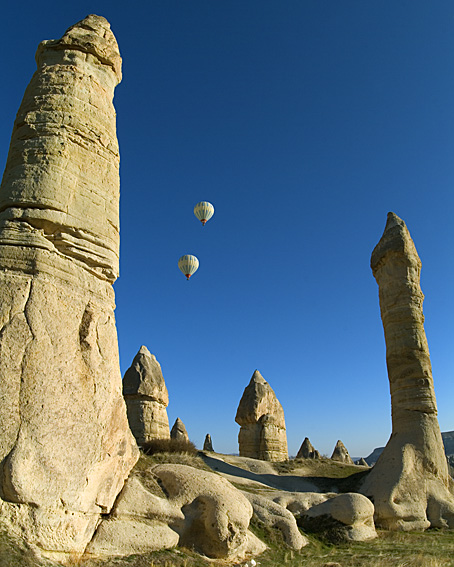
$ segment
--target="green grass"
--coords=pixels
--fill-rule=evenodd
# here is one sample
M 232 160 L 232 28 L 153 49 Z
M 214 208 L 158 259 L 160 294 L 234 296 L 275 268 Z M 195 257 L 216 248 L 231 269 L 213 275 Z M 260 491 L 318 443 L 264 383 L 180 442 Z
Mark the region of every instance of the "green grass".
M 312 536 L 308 536 L 309 544 L 300 551 L 293 551 L 284 545 L 280 531 L 272 528 L 266 528 L 257 521 L 253 521 L 251 528 L 270 548 L 256 559 L 260 567 L 327 567 L 332 563 L 331 567 L 365 567 L 454 567 L 454 530 L 430 530 L 421 533 L 415 532 L 408 533 L 379 531 L 379 538 L 368 542 L 345 543 L 337 545 L 331 545 Z M 114 558 L 104 561 L 87 558 L 69 563 L 71 567 L 223 567 L 235 565 L 233 561 L 208 561 L 193 552 L 182 549 L 169 550 L 122 558 Z M 47 562 L 39 562 L 35 560 L 25 546 L 0 534 L 0 567 L 43 567 L 57 564 Z
M 292 551 L 285 545 L 280 530 L 267 527 L 254 518 L 251 523 L 251 530 L 268 545 L 268 549 L 261 555 L 255 558 L 259 567 L 454 567 L 454 530 L 430 530 L 410 533 L 378 531 L 379 537 L 368 542 L 358 542 L 331 544 L 317 534 L 305 534 L 310 543 L 299 551 Z M 140 555 L 102 560 L 87 557 L 80 559 L 69 559 L 66 567 L 230 567 L 245 562 L 219 561 L 208 561 L 194 552 L 179 548 Z M 334 486 L 343 492 L 354 490 L 364 475 L 368 472 L 355 466 L 334 462 L 328 459 L 319 460 L 295 460 L 273 464 L 279 474 L 291 474 L 302 468 L 304 476 L 322 489 L 329 490 Z M 134 470 L 150 491 L 162 496 L 161 488 L 149 471 L 152 466 L 161 463 L 183 464 L 211 471 L 199 456 L 186 453 L 156 453 L 150 456 L 142 455 Z M 56 567 L 56 563 L 34 558 L 32 551 L 22 542 L 0 532 L 0 567 Z

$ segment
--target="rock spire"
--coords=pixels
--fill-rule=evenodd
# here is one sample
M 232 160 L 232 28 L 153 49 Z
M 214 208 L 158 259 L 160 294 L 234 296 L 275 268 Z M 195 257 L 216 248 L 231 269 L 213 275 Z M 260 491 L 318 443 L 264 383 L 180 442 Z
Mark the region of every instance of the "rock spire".
M 162 373 L 161 367 L 155 356 L 151 354 L 146 346 L 142 346 L 136 355 L 130 368 L 126 371 L 123 381 L 123 394 L 126 402 L 129 425 L 139 445 L 158 439 L 169 439 L 170 435 L 168 418 L 166 409 L 169 402 L 168 393 Z
M 209 452 L 214 452 L 211 436 L 210 434 L 207 434 L 204 441 L 203 450 Z
M 371 267 L 379 288 L 380 307 L 386 343 L 386 358 L 391 396 L 392 418 L 392 433 L 387 445 L 365 481 L 361 491 L 373 499 L 375 507 L 375 517 L 378 524 L 387 528 L 407 530 L 449 526 L 454 528 L 454 486 L 448 472 L 438 420 L 429 350 L 423 325 L 424 319 L 422 307 L 424 297 L 420 287 L 421 262 L 410 234 L 403 220 L 393 213 L 389 213 L 383 235 L 371 255 Z
M 177 418 L 171 430 L 170 435 L 171 439 L 173 439 L 177 441 L 181 441 L 185 442 L 189 441 L 188 433 L 184 424 L 180 418 Z
M 14 125 L 8 157 L 0 191 L 0 379 L 0 519 L 22 533 L 30 542 L 47 550 L 77 552 L 83 550 L 92 536 L 101 515 L 109 512 L 139 452 L 129 429 L 121 384 L 112 284 L 118 275 L 119 253 L 119 158 L 113 93 L 121 78 L 121 60 L 117 43 L 106 19 L 92 15 L 68 29 L 60 40 L 43 41 L 36 52 L 37 69 L 27 88 Z
M 320 459 L 320 453 L 313 446 L 307 436 L 303 442 L 297 454 L 296 458 L 316 459 Z
M 288 459 L 288 454 L 285 422 L 283 409 L 274 392 L 257 369 L 244 392 L 239 404 L 235 420 L 241 427 L 238 438 L 240 456 L 249 457 L 269 461 L 282 461 Z
M 341 462 L 348 464 L 353 464 L 353 461 L 350 456 L 347 449 L 340 439 L 338 440 L 332 454 L 331 459 L 336 461 Z

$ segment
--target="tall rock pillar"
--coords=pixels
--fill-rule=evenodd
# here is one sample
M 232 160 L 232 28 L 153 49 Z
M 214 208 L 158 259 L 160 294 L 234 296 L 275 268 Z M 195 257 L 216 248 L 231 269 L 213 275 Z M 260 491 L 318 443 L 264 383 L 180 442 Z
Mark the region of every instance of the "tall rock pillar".
M 68 29 L 60 40 L 43 41 L 36 53 L 37 70 L 27 88 L 15 122 L 0 194 L 0 423 L 0 520 L 20 529 L 27 539 L 47 550 L 80 552 L 92 536 L 101 514 L 109 512 L 139 452 L 128 426 L 120 372 L 112 285 L 119 273 L 119 156 L 113 100 L 114 89 L 121 79 L 121 58 L 108 22 L 104 18 L 92 15 Z
M 288 453 L 284 411 L 273 390 L 257 369 L 253 375 L 249 384 L 244 391 L 237 410 L 235 421 L 241 426 L 238 439 L 240 456 L 248 457 L 268 461 L 283 461 L 288 459 Z
M 374 501 L 376 522 L 386 528 L 407 530 L 434 527 L 454 527 L 454 485 L 449 475 L 437 415 L 437 411 L 429 352 L 423 324 L 424 320 L 422 306 L 424 297 L 420 287 L 421 262 L 404 221 L 393 213 L 389 213 L 384 234 L 372 253 L 371 267 L 379 288 L 380 307 L 386 342 L 386 357 L 391 396 L 392 416 L 392 433 L 387 445 L 363 485 L 362 492 Z

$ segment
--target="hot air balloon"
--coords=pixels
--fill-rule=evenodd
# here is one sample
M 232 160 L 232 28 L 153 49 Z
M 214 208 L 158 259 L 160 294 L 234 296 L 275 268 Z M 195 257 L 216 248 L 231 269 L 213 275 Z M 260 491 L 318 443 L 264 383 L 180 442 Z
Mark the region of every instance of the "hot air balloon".
M 196 272 L 199 266 L 199 262 L 197 258 L 193 255 L 182 255 L 178 261 L 178 266 L 182 273 L 186 276 L 187 280 Z
M 194 209 L 194 213 L 197 218 L 201 221 L 203 225 L 213 216 L 214 212 L 214 206 L 210 203 L 206 201 L 201 201 L 195 205 Z

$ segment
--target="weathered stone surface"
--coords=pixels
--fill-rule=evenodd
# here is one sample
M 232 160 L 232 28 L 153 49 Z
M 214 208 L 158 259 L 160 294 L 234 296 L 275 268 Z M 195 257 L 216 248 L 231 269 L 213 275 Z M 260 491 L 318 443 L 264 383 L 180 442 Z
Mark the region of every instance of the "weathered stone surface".
M 295 518 L 291 512 L 276 502 L 262 495 L 248 492 L 243 492 L 244 496 L 251 502 L 255 514 L 259 520 L 267 526 L 279 529 L 282 533 L 285 542 L 291 549 L 298 550 L 308 544 L 308 540 L 300 533 Z
M 282 491 L 280 492 L 274 492 L 272 496 L 273 501 L 290 511 L 293 515 L 298 516 L 302 514 L 312 507 L 336 496 L 336 493 L 301 492 L 294 492 Z
M 412 530 L 433 527 L 454 527 L 454 486 L 449 474 L 437 417 L 437 411 L 429 352 L 423 324 L 424 320 L 422 306 L 424 297 L 420 287 L 421 262 L 404 221 L 393 213 L 389 213 L 386 226 L 382 237 L 372 253 L 371 267 L 379 288 L 380 307 L 386 342 L 386 357 L 391 396 L 392 416 L 392 434 L 382 454 L 366 479 L 361 491 L 373 500 L 375 507 L 375 519 L 377 524 L 392 529 Z
M 183 465 L 170 464 L 154 466 L 153 471 L 166 493 L 171 504 L 184 516 L 184 520 L 177 520 L 169 525 L 180 535 L 179 544 L 191 548 L 212 558 L 240 558 L 248 554 L 257 554 L 263 551 L 266 546 L 248 530 L 253 508 L 243 494 L 227 481 L 218 475 Z
M 41 42 L 36 55 L 38 68 L 26 91 L 16 119 L 0 194 L 0 418 L 3 427 L 0 436 L 0 519 L 46 550 L 83 551 L 98 522 L 99 514 L 109 511 L 139 453 L 129 429 L 121 386 L 112 284 L 118 275 L 119 236 L 119 159 L 113 99 L 114 88 L 121 78 L 121 60 L 116 41 L 105 18 L 90 16 L 67 31 L 61 40 Z
M 207 434 L 204 442 L 203 449 L 204 451 L 213 452 L 214 452 L 211 436 L 210 434 Z
M 315 449 L 308 438 L 306 437 L 303 442 L 297 454 L 296 458 L 302 458 L 319 459 L 320 457 L 320 453 L 316 450 Z
M 123 380 L 123 394 L 126 402 L 129 425 L 139 445 L 143 444 L 156 439 L 169 439 L 170 435 L 168 418 L 166 409 L 169 403 L 168 392 L 163 377 L 161 367 L 155 356 L 150 353 L 146 346 L 142 346 L 135 357 L 131 366 L 125 373 Z
M 317 531 L 321 529 L 333 532 L 335 540 L 360 541 L 372 539 L 377 537 L 373 519 L 374 511 L 374 507 L 371 501 L 361 494 L 353 493 L 347 493 L 338 495 L 319 504 L 313 506 L 301 514 L 298 523 L 302 528 L 310 531 L 316 526 Z
M 353 461 L 350 456 L 345 446 L 340 439 L 338 440 L 332 454 L 331 459 L 336 461 L 341 462 L 348 464 L 353 464 Z
M 288 453 L 285 421 L 283 409 L 270 385 L 266 382 L 257 369 L 253 375 L 249 384 L 246 388 L 240 401 L 235 420 L 241 427 L 238 439 L 240 456 L 270 461 L 282 461 L 288 459 Z
M 171 430 L 170 435 L 171 439 L 173 439 L 179 441 L 189 441 L 188 432 L 187 434 L 186 428 L 184 424 L 181 420 L 180 418 L 177 418 Z
M 356 465 L 360 466 L 369 467 L 369 466 L 365 459 L 363 458 L 361 458 L 356 461 L 355 462 Z

